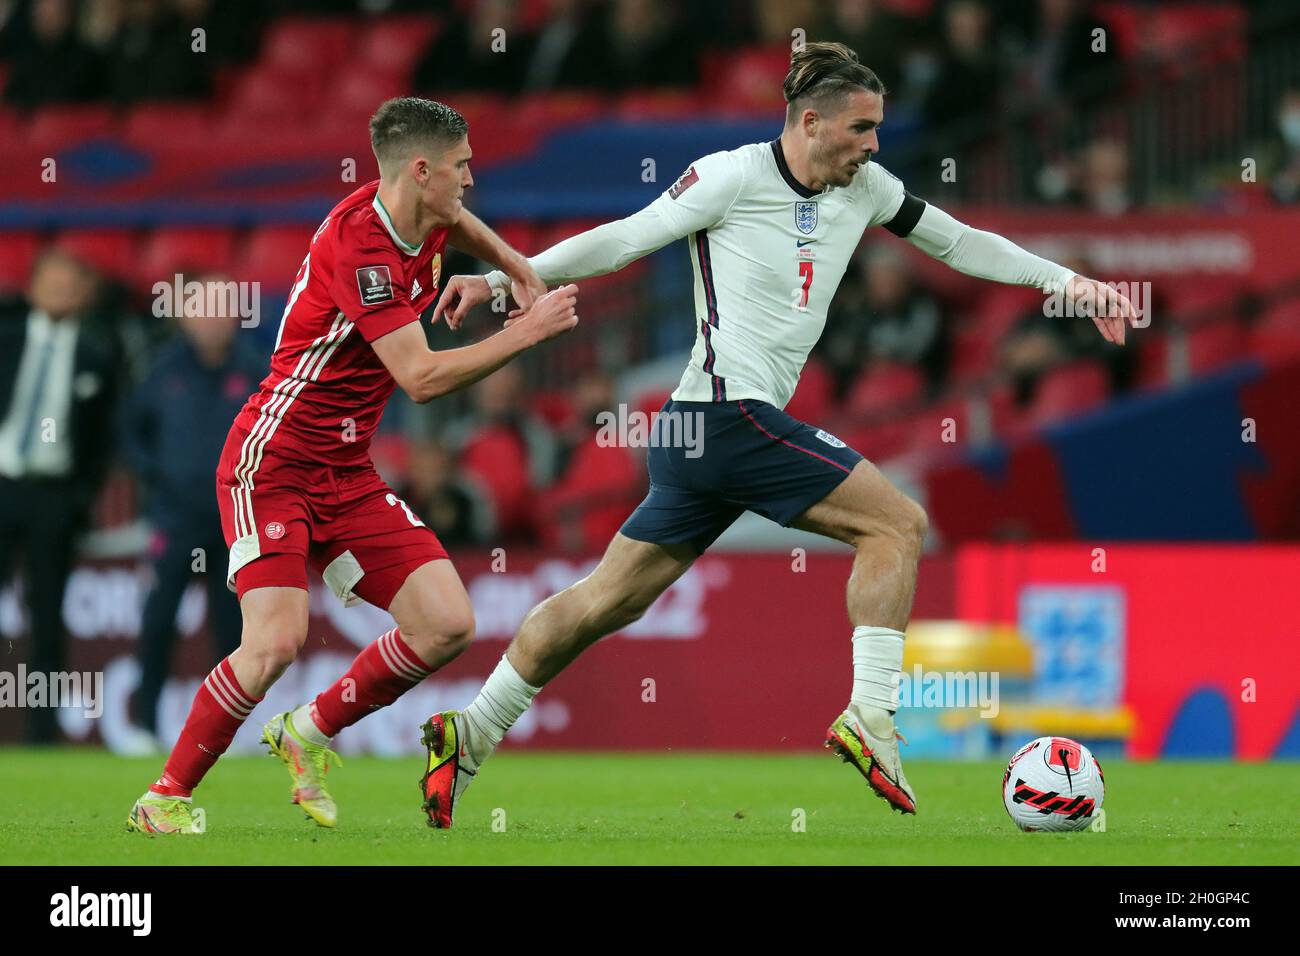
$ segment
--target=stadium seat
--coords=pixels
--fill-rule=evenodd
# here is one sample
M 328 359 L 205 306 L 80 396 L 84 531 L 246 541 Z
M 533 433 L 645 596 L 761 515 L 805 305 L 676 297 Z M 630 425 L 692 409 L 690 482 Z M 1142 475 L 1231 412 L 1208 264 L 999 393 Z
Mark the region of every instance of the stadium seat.
M 258 281 L 263 283 L 267 291 L 282 292 L 291 288 L 307 252 L 314 228 L 309 226 L 262 227 L 253 232 L 233 267 L 234 277 L 240 281 Z
M 1251 353 L 1262 360 L 1271 363 L 1288 361 L 1300 356 L 1300 297 L 1271 306 L 1260 318 L 1251 330 L 1247 339 Z
M 1162 288 L 1168 320 L 1177 323 L 1194 323 L 1234 313 L 1238 310 L 1238 299 L 1245 290 L 1240 281 L 1229 277 L 1206 278 L 1187 278 L 1164 284 Z
M 847 404 L 849 413 L 858 416 L 870 416 L 918 399 L 924 390 L 924 380 L 920 371 L 913 366 L 890 362 L 872 362 L 860 373 L 850 393 Z
M 794 394 L 784 410 L 796 419 L 820 426 L 825 422 L 831 410 L 833 386 L 832 376 L 822 363 L 814 358 L 810 358 L 803 368 Z
M 723 114 L 770 114 L 773 110 L 783 107 L 782 85 L 790 63 L 790 50 L 786 44 L 759 46 L 734 51 L 706 53 L 702 59 L 702 89 L 710 92 L 709 108 Z
M 37 234 L 29 232 L 0 232 L 0 295 L 24 289 L 28 283 L 32 264 L 43 243 Z
M 131 110 L 127 115 L 123 128 L 124 137 L 134 145 L 149 147 L 164 147 L 202 143 L 211 135 L 214 117 L 210 108 L 186 103 L 161 103 L 141 105 Z
M 1029 419 L 1036 425 L 1041 425 L 1086 411 L 1104 402 L 1108 392 L 1108 381 L 1105 371 L 1100 365 L 1086 361 L 1071 363 L 1046 374 L 1039 383 L 1029 414 Z
M 111 229 L 86 229 L 82 230 L 69 230 L 59 234 L 55 240 L 56 246 L 71 252 L 89 264 L 106 277 L 120 281 L 131 281 L 139 259 L 137 237 L 132 231 Z
M 498 530 L 506 537 L 528 534 L 534 526 L 528 453 L 522 438 L 514 430 L 500 426 L 491 426 L 479 430 L 467 443 L 460 456 L 460 464 L 465 473 L 479 482 L 494 505 Z
M 1236 321 L 1220 321 L 1192 329 L 1187 337 L 1189 370 L 1196 375 L 1205 374 L 1240 359 L 1246 351 L 1245 330 Z
M 437 18 L 429 16 L 388 16 L 375 19 L 367 24 L 357 42 L 351 60 L 355 67 L 351 72 L 354 77 L 366 72 L 387 72 L 408 80 L 418 60 L 433 41 L 441 27 Z
M 391 97 L 407 95 L 409 85 L 405 76 L 397 72 L 386 72 L 364 69 L 355 69 L 348 71 L 340 71 L 326 90 L 324 102 L 329 104 L 330 111 L 349 119 L 357 116 L 358 128 L 364 129 L 369 118 L 380 104 Z
M 569 393 L 563 390 L 539 391 L 529 396 L 528 403 L 529 409 L 534 413 L 548 426 L 557 431 L 561 431 L 572 424 L 576 412 Z
M 700 111 L 699 94 L 690 90 L 658 89 L 630 90 L 621 96 L 615 108 L 615 114 L 619 119 L 631 121 L 659 119 L 698 118 Z
M 176 272 L 184 273 L 188 280 L 200 272 L 230 272 L 235 258 L 235 233 L 230 229 L 197 227 L 157 228 L 145 237 L 139 261 L 139 266 L 135 273 L 137 284 L 146 288 L 158 281 L 171 281 Z
M 541 496 L 538 509 L 542 546 L 586 553 L 596 553 L 608 543 L 640 501 L 645 480 L 643 466 L 627 448 L 616 446 L 600 446 L 594 433 L 574 450 L 564 476 Z
M 1136 382 L 1137 388 L 1154 390 L 1168 387 L 1171 383 L 1170 354 L 1170 343 L 1168 335 L 1162 333 L 1152 334 L 1148 331 L 1136 340 L 1138 364 Z
M 351 62 L 350 51 L 357 29 L 356 20 L 349 18 L 336 18 L 283 17 L 271 24 L 267 29 L 258 63 L 258 67 L 269 67 L 274 71 L 301 78 L 316 75 L 334 74 Z
M 29 145 L 39 150 L 55 151 L 77 143 L 113 135 L 117 128 L 117 121 L 110 110 L 103 106 L 53 106 L 41 110 L 35 114 L 26 131 L 26 138 Z
M 238 79 L 226 105 L 225 114 L 244 120 L 255 119 L 272 119 L 285 122 L 294 127 L 307 126 L 312 112 L 318 103 L 324 81 L 323 74 L 307 74 L 302 76 L 266 68 L 255 68 L 246 72 Z

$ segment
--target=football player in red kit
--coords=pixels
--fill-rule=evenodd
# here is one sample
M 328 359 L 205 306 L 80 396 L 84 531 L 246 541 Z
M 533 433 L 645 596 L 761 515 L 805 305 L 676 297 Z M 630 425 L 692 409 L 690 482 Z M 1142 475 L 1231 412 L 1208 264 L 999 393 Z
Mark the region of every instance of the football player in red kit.
M 346 674 L 314 700 L 268 721 L 263 739 L 290 770 L 294 800 L 318 825 L 334 826 L 337 812 L 323 780 L 333 758 L 329 738 L 374 710 L 387 705 L 464 650 L 473 635 L 474 617 L 467 593 L 439 540 L 378 476 L 367 450 L 387 399 L 396 386 L 419 403 L 470 385 L 529 348 L 576 326 L 576 286 L 547 291 L 525 259 L 462 207 L 461 195 L 472 183 L 466 121 L 447 105 L 408 96 L 383 103 L 369 125 L 381 177 L 338 203 L 315 232 L 288 299 L 267 376 L 233 423 L 218 466 L 217 493 L 230 557 L 228 583 L 238 593 L 243 617 L 242 645 L 208 673 L 161 775 L 131 809 L 127 828 L 146 833 L 200 833 L 190 795 L 274 681 L 292 662 L 308 635 L 307 564 L 317 569 L 330 589 L 348 605 L 363 600 L 389 611 L 397 625 L 360 653 Z M 473 345 L 435 353 L 428 348 L 418 315 L 436 296 L 446 244 L 499 266 L 513 279 L 512 291 L 528 317 Z

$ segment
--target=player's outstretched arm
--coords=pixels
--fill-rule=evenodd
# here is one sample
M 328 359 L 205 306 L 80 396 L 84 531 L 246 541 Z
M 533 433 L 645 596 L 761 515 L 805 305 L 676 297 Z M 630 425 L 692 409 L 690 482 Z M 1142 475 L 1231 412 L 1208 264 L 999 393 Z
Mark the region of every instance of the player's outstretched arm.
M 744 173 L 733 155 L 726 152 L 711 154 L 698 160 L 667 190 L 648 206 L 628 217 L 599 226 L 566 239 L 528 260 L 545 283 L 568 282 L 608 274 L 699 230 L 711 227 L 724 219 L 739 194 L 744 182 Z M 506 288 L 511 279 L 503 272 L 497 271 L 486 275 L 490 295 Z
M 411 322 L 371 342 L 375 352 L 401 388 L 415 402 L 424 403 L 477 382 L 527 349 L 571 330 L 579 323 L 576 311 L 577 286 L 567 285 L 540 296 L 519 321 L 486 339 L 466 347 L 435 352 L 429 349 L 422 329 L 418 322 Z
M 1076 307 L 1076 314 L 1088 314 L 1103 336 L 1115 344 L 1124 344 L 1126 323 L 1137 324 L 1138 313 L 1127 298 L 1102 282 L 1075 274 L 1072 270 L 1031 253 L 1000 235 L 970 227 L 934 206 L 927 204 L 906 239 L 923 251 L 965 274 L 1009 284 L 1035 286 L 1048 293 L 1061 294 Z

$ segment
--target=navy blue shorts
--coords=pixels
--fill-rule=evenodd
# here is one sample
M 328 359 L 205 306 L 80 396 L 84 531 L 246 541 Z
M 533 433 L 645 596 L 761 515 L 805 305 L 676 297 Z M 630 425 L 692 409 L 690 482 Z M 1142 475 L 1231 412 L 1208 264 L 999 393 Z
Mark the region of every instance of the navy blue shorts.
M 690 544 L 701 554 L 747 509 L 785 526 L 827 495 L 847 477 L 863 456 L 829 433 L 806 424 L 767 403 L 749 399 L 725 402 L 685 402 L 668 400 L 659 415 L 648 455 L 650 493 L 620 529 L 626 537 L 658 544 Z

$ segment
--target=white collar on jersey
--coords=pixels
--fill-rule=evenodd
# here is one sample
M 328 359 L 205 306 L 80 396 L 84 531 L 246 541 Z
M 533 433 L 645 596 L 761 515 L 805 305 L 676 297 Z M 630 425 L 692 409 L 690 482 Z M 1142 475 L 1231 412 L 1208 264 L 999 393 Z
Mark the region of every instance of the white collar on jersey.
M 400 250 L 409 256 L 415 256 L 420 253 L 423 243 L 417 246 L 412 246 L 401 238 L 395 230 L 388 212 L 380 200 L 377 191 L 372 205 L 389 234 Z

